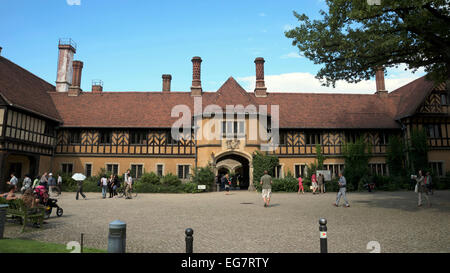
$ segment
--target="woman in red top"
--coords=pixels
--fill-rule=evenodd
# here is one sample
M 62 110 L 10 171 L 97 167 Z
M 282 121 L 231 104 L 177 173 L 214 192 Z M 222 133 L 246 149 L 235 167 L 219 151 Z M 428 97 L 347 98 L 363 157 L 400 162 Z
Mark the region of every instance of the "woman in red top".
M 312 186 L 313 194 L 316 194 L 316 191 L 318 187 L 317 179 L 316 178 L 316 174 L 313 173 L 311 178 Z
M 299 188 L 298 193 L 299 195 L 301 189 L 302 193 L 303 194 L 304 194 L 304 190 L 302 182 L 302 178 L 300 175 L 298 179 L 299 183 Z

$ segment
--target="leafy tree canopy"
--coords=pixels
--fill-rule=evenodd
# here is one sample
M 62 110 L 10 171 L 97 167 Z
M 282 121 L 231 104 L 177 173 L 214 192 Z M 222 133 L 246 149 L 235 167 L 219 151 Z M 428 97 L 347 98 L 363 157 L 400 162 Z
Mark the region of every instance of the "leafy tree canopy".
M 324 81 L 323 85 L 334 87 L 337 80 L 343 80 L 352 83 L 370 79 L 379 67 L 396 67 L 404 62 L 414 73 L 419 67 L 424 67 L 430 79 L 440 82 L 446 80 L 450 74 L 450 5 L 449 0 L 381 0 L 381 5 L 369 5 L 367 0 L 326 0 L 329 12 L 319 11 L 323 19 L 311 21 L 307 15 L 294 12 L 301 25 L 285 33 L 286 37 L 293 39 L 293 45 L 298 47 L 301 53 L 316 64 L 325 64 L 315 77 Z

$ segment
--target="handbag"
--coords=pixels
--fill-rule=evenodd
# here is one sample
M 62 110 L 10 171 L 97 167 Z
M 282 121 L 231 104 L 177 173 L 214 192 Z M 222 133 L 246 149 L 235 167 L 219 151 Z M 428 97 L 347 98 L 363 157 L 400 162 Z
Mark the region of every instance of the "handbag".
M 418 184 L 416 184 L 415 187 L 415 193 L 418 193 Z

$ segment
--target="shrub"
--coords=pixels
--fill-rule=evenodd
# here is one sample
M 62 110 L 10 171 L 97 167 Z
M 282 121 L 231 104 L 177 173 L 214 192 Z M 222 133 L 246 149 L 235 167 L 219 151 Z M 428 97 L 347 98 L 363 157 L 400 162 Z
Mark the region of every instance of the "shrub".
M 189 182 L 182 185 L 184 186 L 183 191 L 187 193 L 198 193 L 204 191 L 202 190 L 198 190 L 198 187 L 197 189 L 198 184 L 197 183 Z
M 198 185 L 206 185 L 206 191 L 209 191 L 215 187 L 214 182 L 215 176 L 213 172 L 209 166 L 205 166 L 207 167 L 203 167 L 194 169 L 194 172 L 192 178 L 192 183 L 185 183 L 188 184 L 195 184 L 196 186 L 195 185 L 196 189 Z M 189 192 L 193 192 L 191 191 L 186 191 Z
M 275 192 L 294 192 L 298 191 L 298 180 L 293 177 L 289 175 L 284 178 L 280 179 L 273 179 L 272 187 L 272 191 Z
M 333 178 L 329 181 L 325 181 L 325 190 L 328 192 L 337 192 L 339 189 L 338 183 L 338 179 L 337 178 Z
M 160 183 L 165 186 L 169 187 L 170 186 L 180 186 L 182 183 L 180 179 L 177 176 L 170 173 L 161 178 Z
M 141 183 L 145 183 L 150 184 L 157 185 L 161 183 L 161 178 L 153 172 L 149 172 L 151 173 L 144 173 L 139 180 Z

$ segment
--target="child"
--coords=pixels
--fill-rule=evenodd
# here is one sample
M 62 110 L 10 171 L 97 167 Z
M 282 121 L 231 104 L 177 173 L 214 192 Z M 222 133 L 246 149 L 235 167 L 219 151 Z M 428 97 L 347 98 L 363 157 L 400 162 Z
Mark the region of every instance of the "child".
M 301 189 L 302 193 L 303 194 L 304 194 L 304 190 L 302 182 L 302 178 L 300 175 L 298 179 L 299 183 L 299 188 L 298 193 L 299 195 Z

